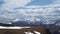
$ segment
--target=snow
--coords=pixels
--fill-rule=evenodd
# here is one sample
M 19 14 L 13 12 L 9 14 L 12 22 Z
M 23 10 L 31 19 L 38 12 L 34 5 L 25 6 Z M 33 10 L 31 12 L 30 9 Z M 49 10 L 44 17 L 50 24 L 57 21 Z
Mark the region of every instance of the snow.
M 0 26 L 0 29 L 18 29 L 27 28 L 31 28 L 29 27 L 20 27 L 16 26 L 12 27 L 8 27 Z

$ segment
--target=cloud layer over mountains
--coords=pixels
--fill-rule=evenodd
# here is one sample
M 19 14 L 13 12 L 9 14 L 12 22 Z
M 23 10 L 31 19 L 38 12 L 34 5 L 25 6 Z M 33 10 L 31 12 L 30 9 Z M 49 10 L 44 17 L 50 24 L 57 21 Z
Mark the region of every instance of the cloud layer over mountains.
M 60 5 L 60 1 L 59 3 L 60 0 L 54 0 L 54 2 L 49 5 L 43 6 L 38 5 L 38 6 L 33 5 L 29 6 L 27 6 L 25 5 L 29 3 L 33 0 L 4 0 L 5 3 L 3 4 L 4 3 L 0 4 L 0 22 L 7 23 L 11 23 L 9 22 L 13 21 L 17 19 L 22 20 L 27 20 L 25 19 L 30 20 L 38 19 L 41 20 L 46 20 L 48 24 L 48 22 L 51 23 L 49 22 L 54 22 L 55 20 L 59 20 L 60 18 L 60 7 L 59 9 Z M 0 1 L 1 1 L 2 0 L 0 0 Z

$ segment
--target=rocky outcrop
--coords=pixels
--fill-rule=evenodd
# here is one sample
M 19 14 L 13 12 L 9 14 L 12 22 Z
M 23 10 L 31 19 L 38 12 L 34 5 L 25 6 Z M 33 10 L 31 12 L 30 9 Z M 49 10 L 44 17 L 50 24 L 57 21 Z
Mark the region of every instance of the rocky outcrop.
M 4 29 L 0 30 L 0 34 L 11 34 L 9 33 L 14 34 L 25 34 L 25 32 L 30 32 L 34 34 L 36 33 L 33 31 L 36 31 L 42 34 L 51 34 L 51 31 L 50 33 L 49 29 L 42 27 L 38 26 L 40 27 L 34 27 L 28 28 L 16 29 Z

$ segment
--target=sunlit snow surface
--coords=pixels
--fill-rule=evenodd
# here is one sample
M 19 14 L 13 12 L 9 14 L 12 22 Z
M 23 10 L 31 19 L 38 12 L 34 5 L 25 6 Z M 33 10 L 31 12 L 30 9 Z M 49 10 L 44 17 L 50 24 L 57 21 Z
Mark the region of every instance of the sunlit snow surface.
M 60 0 L 0 0 L 0 23 L 6 23 L 11 24 L 9 23 L 19 21 L 23 20 L 24 22 L 24 20 L 29 21 L 27 20 L 35 22 L 36 21 L 41 21 L 41 20 L 46 24 L 51 24 L 55 23 L 56 20 L 60 20 Z

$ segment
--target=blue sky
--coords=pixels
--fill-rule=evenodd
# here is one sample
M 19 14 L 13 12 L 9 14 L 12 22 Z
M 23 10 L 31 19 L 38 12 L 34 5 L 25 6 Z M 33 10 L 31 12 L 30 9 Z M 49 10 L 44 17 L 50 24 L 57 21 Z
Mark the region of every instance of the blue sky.
M 26 5 L 28 6 L 35 5 L 39 6 L 43 6 L 48 5 L 54 2 L 53 0 L 32 0 L 31 2 Z
M 7 2 L 14 4 L 12 3 L 16 2 L 14 5 L 18 4 L 17 5 L 20 3 L 19 7 L 21 5 L 22 6 L 23 5 L 30 6 L 34 5 L 35 6 L 44 6 L 54 4 L 60 4 L 60 0 L 0 0 L 0 5 L 2 5 L 6 3 Z M 24 3 L 25 3 L 25 4 L 24 5 Z M 11 5 L 10 4 L 10 6 L 11 6 Z
M 4 1 L 2 0 L 0 0 L 0 5 L 4 4 Z
M 51 4 L 55 1 L 57 0 L 29 0 L 31 1 L 27 3 L 26 6 L 36 5 L 39 6 L 43 6 Z M 0 0 L 0 5 L 1 5 L 5 3 L 5 0 Z M 8 0 L 6 0 L 6 1 L 7 1 Z M 17 0 L 17 1 L 18 1 L 19 0 Z M 58 1 L 59 1 L 60 0 L 58 0 Z M 24 2 L 24 1 L 23 0 L 23 2 Z

